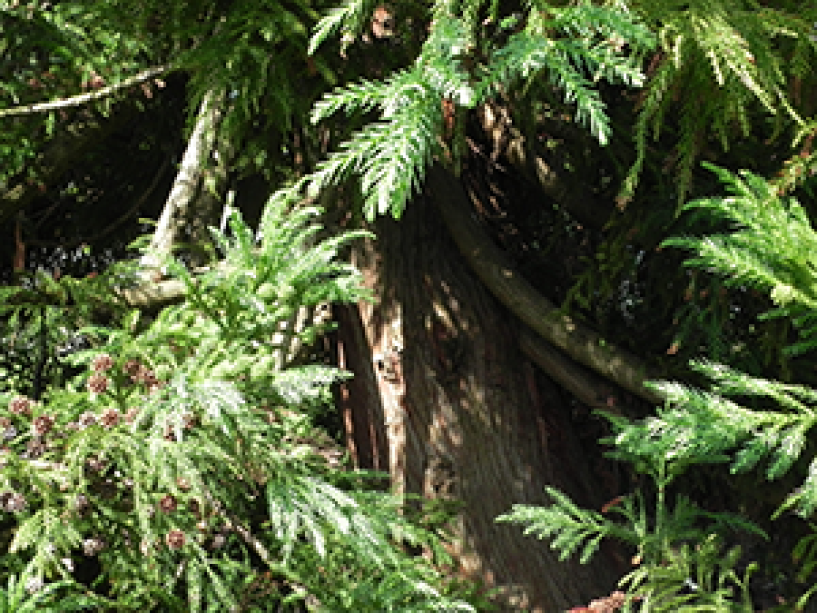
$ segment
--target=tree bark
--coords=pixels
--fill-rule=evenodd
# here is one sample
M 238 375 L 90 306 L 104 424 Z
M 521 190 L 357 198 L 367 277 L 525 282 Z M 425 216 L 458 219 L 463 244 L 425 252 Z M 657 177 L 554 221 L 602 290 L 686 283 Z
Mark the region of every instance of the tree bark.
M 167 258 L 186 234 L 194 239 L 201 240 L 204 228 L 211 219 L 216 199 L 214 195 L 226 178 L 226 160 L 219 156 L 217 134 L 222 112 L 221 105 L 223 96 L 210 90 L 203 98 L 193 131 L 189 139 L 179 170 L 156 227 L 148 251 L 141 261 L 147 271 L 160 269 L 163 258 Z M 215 164 L 216 173 L 208 175 L 207 169 L 211 162 Z
M 488 103 L 479 107 L 478 114 L 481 125 L 491 144 L 490 156 L 495 161 L 500 159 L 508 163 L 527 180 L 535 182 L 544 195 L 556 202 L 575 219 L 584 225 L 598 230 L 604 226 L 615 209 L 612 205 L 601 201 L 595 196 L 587 183 L 559 172 L 541 155 L 535 152 L 536 146 L 528 142 L 520 130 L 514 126 L 508 108 L 500 104 Z
M 430 192 L 416 198 L 399 222 L 381 218 L 375 228 L 378 238 L 356 249 L 353 259 L 379 300 L 343 310 L 338 340 L 346 365 L 356 376 L 343 392 L 348 437 L 361 466 L 388 468 L 395 490 L 436 499 L 456 499 L 463 504 L 453 527 L 457 539 L 453 551 L 461 574 L 501 587 L 500 603 L 505 611 L 561 611 L 607 593 L 617 576 L 602 560 L 587 566 L 560 562 L 548 544 L 523 535 L 519 527 L 495 523 L 495 518 L 516 503 L 545 504 L 543 485 L 552 484 L 593 505 L 602 504 L 578 442 L 574 437 L 568 410 L 556 386 L 543 384 L 531 363 L 520 353 L 514 321 L 471 272 L 445 231 Z

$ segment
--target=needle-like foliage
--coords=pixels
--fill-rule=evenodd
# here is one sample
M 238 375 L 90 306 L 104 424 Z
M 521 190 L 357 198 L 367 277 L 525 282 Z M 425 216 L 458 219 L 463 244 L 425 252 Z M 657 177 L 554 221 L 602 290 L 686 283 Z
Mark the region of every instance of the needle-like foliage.
M 299 357 L 327 327 L 321 320 L 321 307 L 329 303 L 368 298 L 355 269 L 337 259 L 340 249 L 363 234 L 351 232 L 323 239 L 315 208 L 288 209 L 272 202 L 257 233 L 250 230 L 235 213 L 224 232 L 213 231 L 222 258 L 209 269 L 193 276 L 180 262 L 167 262 L 167 269 L 187 286 L 184 301 L 164 309 L 151 321 L 142 321 L 137 312 L 124 318 L 120 327 L 89 327 L 84 331 L 93 349 L 75 355 L 76 364 L 89 366 L 72 385 L 51 389 L 41 403 L 22 396 L 7 396 L 8 408 L 1 417 L 5 444 L 0 479 L 0 499 L 11 526 L 8 556 L 51 591 L 70 583 L 75 570 L 94 559 L 100 568 L 93 590 L 118 610 L 146 609 L 198 611 L 251 607 L 263 602 L 295 610 L 305 602 L 335 611 L 472 610 L 468 604 L 446 595 L 443 581 L 426 559 L 407 554 L 403 543 L 428 551 L 438 562 L 446 558 L 435 536 L 402 516 L 400 501 L 378 490 L 366 475 L 343 470 L 342 452 L 314 423 L 331 397 L 330 386 L 347 375 L 336 368 Z
M 623 202 L 632 196 L 648 153 L 648 142 L 665 134 L 670 124 L 675 132 L 678 200 L 682 203 L 690 190 L 693 169 L 708 143 L 717 143 L 726 151 L 737 138 L 746 138 L 752 130 L 752 118 L 759 113 L 769 114 L 779 126 L 787 121 L 802 125 L 803 119 L 790 98 L 787 84 L 809 73 L 817 55 L 817 45 L 813 26 L 817 13 L 814 4 L 798 5 L 798 12 L 788 12 L 751 0 L 720 0 L 714 3 L 707 0 L 638 0 L 632 6 L 647 22 L 656 24 L 659 52 L 653 59 L 634 130 L 637 157 L 624 184 L 620 198 Z M 671 115 L 678 121 L 666 122 Z
M 690 365 L 709 384 L 703 389 L 674 381 L 652 384 L 666 402 L 654 415 L 638 422 L 608 415 L 616 434 L 607 441 L 613 445 L 612 457 L 632 463 L 637 471 L 649 474 L 656 483 L 657 495 L 651 517 L 642 505 L 634 504 L 642 496 L 625 497 L 612 508 L 625 515 L 629 531 L 618 527 L 600 513 L 580 509 L 562 494 L 551 492 L 554 503 L 545 508 L 519 507 L 500 519 L 528 524 L 527 531 L 546 539 L 566 557 L 582 548 L 582 561 L 592 556 L 602 538 L 611 537 L 638 545 L 638 557 L 648 562 L 622 580 L 630 595 L 639 597 L 640 611 L 695 611 L 752 610 L 747 590 L 748 573 L 742 578 L 736 573 L 737 549 L 722 559 L 714 540 L 735 529 L 760 532 L 753 524 L 736 515 L 705 513 L 688 500 L 680 499 L 671 508 L 664 496 L 668 485 L 692 466 L 728 462 L 733 473 L 760 470 L 769 482 L 796 472 L 801 484 L 779 502 L 775 517 L 791 509 L 807 519 L 817 510 L 817 459 L 813 455 L 814 430 L 817 423 L 817 391 L 810 386 L 754 376 L 712 361 L 696 360 Z M 669 239 L 664 243 L 693 251 L 686 264 L 722 277 L 727 285 L 765 292 L 776 307 L 764 316 L 789 319 L 801 336 L 789 349 L 794 356 L 814 350 L 817 339 L 813 313 L 816 305 L 814 257 L 817 235 L 805 210 L 794 198 L 782 196 L 778 186 L 750 172 L 734 174 L 711 166 L 730 193 L 727 197 L 702 198 L 686 204 L 685 211 L 705 212 L 708 219 L 724 228 L 722 233 Z M 814 567 L 813 537 L 806 536 L 798 547 L 806 576 Z M 815 591 L 809 589 L 800 600 L 802 606 Z M 736 586 L 741 590 L 742 600 L 734 600 Z M 695 585 L 694 589 L 680 589 L 685 583 Z M 708 522 L 705 533 L 695 534 Z
M 794 352 L 807 351 L 814 346 L 808 341 L 816 335 L 811 316 L 817 303 L 814 279 L 816 236 L 805 210 L 795 198 L 780 196 L 777 187 L 749 171 L 736 174 L 708 165 L 716 173 L 730 193 L 730 197 L 698 199 L 686 205 L 684 210 L 704 212 L 713 218 L 725 222 L 728 232 L 702 237 L 680 237 L 667 240 L 665 244 L 692 250 L 695 254 L 687 260 L 687 265 L 718 273 L 726 286 L 753 288 L 768 294 L 777 307 L 766 316 L 791 318 L 800 330 L 802 342 L 789 349 Z
M 563 560 L 579 552 L 580 563 L 587 563 L 598 550 L 604 538 L 623 542 L 634 550 L 633 561 L 637 568 L 621 579 L 620 585 L 628 590 L 624 610 L 660 612 L 683 611 L 752 611 L 747 591 L 749 570 L 741 580 L 736 571 L 740 556 L 738 547 L 723 556 L 720 540 L 722 535 L 741 530 L 763 534 L 756 526 L 736 515 L 704 511 L 686 497 L 680 496 L 671 504 L 666 498 L 666 488 L 684 469 L 676 463 L 665 461 L 661 455 L 655 453 L 647 459 L 649 465 L 641 464 L 654 480 L 657 487 L 654 503 L 648 505 L 642 492 L 617 498 L 606 505 L 602 512 L 579 508 L 563 492 L 548 487 L 552 503 L 547 506 L 514 505 L 511 511 L 499 517 L 496 521 L 526 524 L 525 533 L 548 540 Z M 619 455 L 626 456 L 628 451 L 620 446 Z
M 765 461 L 765 477 L 771 481 L 785 475 L 806 452 L 815 424 L 815 404 L 817 393 L 812 387 L 751 376 L 724 365 L 700 361 L 691 365 L 711 382 L 709 389 L 700 390 L 677 383 L 659 383 L 656 387 L 667 399 L 667 406 L 643 423 L 622 428 L 615 443 L 631 452 L 658 453 L 695 463 L 730 459 L 734 472 L 752 470 Z M 726 285 L 755 289 L 768 294 L 775 307 L 765 317 L 784 317 L 792 321 L 799 333 L 799 340 L 789 347 L 789 352 L 796 355 L 812 351 L 817 341 L 813 314 L 815 305 L 814 252 L 817 236 L 804 209 L 794 198 L 781 196 L 774 185 L 748 171 L 737 175 L 713 167 L 730 192 L 729 197 L 700 199 L 687 204 L 686 209 L 696 211 L 703 210 L 726 225 L 727 230 L 721 234 L 670 239 L 665 243 L 692 250 L 694 254 L 686 264 L 723 276 Z M 800 486 L 783 503 L 780 510 L 794 508 L 805 517 L 817 510 L 817 461 L 812 459 Z M 759 406 L 746 406 L 746 399 L 759 401 Z
M 351 114 L 377 110 L 381 119 L 360 129 L 298 186 L 314 192 L 350 177 L 358 177 L 365 197 L 363 209 L 368 218 L 387 213 L 399 218 L 409 199 L 422 183 L 425 170 L 435 157 L 456 163 L 457 146 L 455 125 L 458 113 L 543 77 L 558 89 L 566 102 L 575 106 L 576 120 L 586 124 L 599 142 L 606 145 L 612 132 L 596 83 L 602 79 L 638 87 L 644 81 L 638 59 L 655 41 L 635 16 L 620 6 L 614 8 L 581 4 L 560 9 L 546 4 L 531 6 L 517 31 L 501 44 L 488 40 L 485 52 L 480 52 L 474 17 L 479 12 L 480 2 L 455 7 L 440 3 L 434 7 L 430 32 L 412 66 L 378 81 L 365 81 L 339 88 L 317 103 L 311 119 L 318 122 L 341 110 Z M 333 32 L 343 28 L 356 31 L 365 2 L 350 2 L 328 14 L 318 25 L 310 47 L 314 49 Z M 625 41 L 630 53 L 624 52 Z

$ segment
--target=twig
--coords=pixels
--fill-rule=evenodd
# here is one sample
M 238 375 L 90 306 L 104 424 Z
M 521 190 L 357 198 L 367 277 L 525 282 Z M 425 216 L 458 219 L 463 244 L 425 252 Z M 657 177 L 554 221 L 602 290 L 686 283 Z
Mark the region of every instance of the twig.
M 91 92 L 57 100 L 14 107 L 0 110 L 0 119 L 7 117 L 43 113 L 55 110 L 83 105 L 96 100 L 110 96 L 118 91 L 146 81 L 168 71 L 168 66 L 164 65 L 145 70 L 119 83 Z

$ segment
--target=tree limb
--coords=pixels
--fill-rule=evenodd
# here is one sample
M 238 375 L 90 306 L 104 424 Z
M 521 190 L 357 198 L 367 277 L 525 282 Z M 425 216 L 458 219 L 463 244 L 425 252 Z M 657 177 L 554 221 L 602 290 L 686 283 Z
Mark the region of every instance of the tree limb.
M 608 404 L 609 391 L 611 387 L 608 382 L 587 369 L 576 363 L 528 328 L 524 327 L 519 336 L 519 346 L 522 351 L 532 362 L 538 366 L 554 381 L 578 400 L 582 404 L 590 409 L 608 412 L 615 409 Z
M 168 70 L 168 65 L 151 68 L 143 71 L 118 83 L 90 92 L 56 100 L 19 106 L 6 109 L 0 109 L 0 119 L 8 117 L 43 113 L 61 109 L 79 106 L 110 96 L 119 91 L 144 82 L 160 75 Z
M 548 300 L 537 292 L 514 268 L 508 256 L 491 241 L 472 216 L 468 196 L 458 179 L 438 166 L 433 166 L 427 176 L 427 184 L 441 212 L 445 224 L 455 242 L 476 276 L 481 279 L 491 293 L 532 330 L 563 351 L 573 359 L 627 390 L 651 402 L 661 402 L 660 397 L 643 385 L 649 379 L 647 366 L 635 356 L 609 343 L 597 333 L 581 323 L 564 314 Z
M 186 294 L 186 285 L 180 279 L 169 279 L 157 282 L 144 281 L 135 287 L 123 288 L 116 291 L 117 296 L 129 307 L 150 310 L 156 309 L 183 301 Z
M 175 180 L 154 232 L 149 249 L 141 261 L 145 269 L 160 269 L 162 258 L 169 256 L 186 226 L 191 223 L 192 207 L 201 189 L 206 164 L 216 150 L 217 130 L 222 114 L 221 106 L 223 97 L 211 90 L 206 93 L 201 104 L 195 126 L 191 135 Z

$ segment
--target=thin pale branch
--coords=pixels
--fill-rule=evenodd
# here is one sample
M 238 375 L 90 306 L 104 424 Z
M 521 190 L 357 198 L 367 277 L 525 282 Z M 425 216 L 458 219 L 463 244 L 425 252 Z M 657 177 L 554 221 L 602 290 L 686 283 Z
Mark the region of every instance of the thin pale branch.
M 8 117 L 43 113 L 73 107 L 81 106 L 110 96 L 119 91 L 147 81 L 168 71 L 168 65 L 163 65 L 145 70 L 120 82 L 95 91 L 51 101 L 25 105 L 0 110 L 0 119 Z

